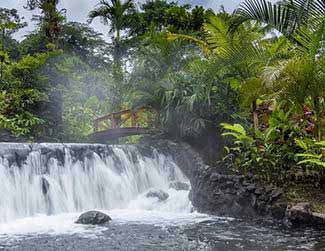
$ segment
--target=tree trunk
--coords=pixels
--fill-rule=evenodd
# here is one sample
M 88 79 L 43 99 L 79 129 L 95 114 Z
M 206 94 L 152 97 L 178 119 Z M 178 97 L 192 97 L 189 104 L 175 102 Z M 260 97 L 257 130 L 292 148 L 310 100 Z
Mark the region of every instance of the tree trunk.
M 61 30 L 60 21 L 60 17 L 59 13 L 57 9 L 57 5 L 56 0 L 46 0 L 42 6 L 41 7 L 41 8 L 43 12 L 43 17 L 46 25 L 45 26 L 45 34 L 48 41 L 48 43 L 54 44 L 57 48 L 58 44 L 58 38 Z
M 4 79 L 3 78 L 3 72 L 5 56 L 3 55 L 2 55 L 0 59 L 1 60 L 0 64 L 1 62 L 0 69 L 0 80 Z M 2 46 L 1 50 L 3 54 L 4 52 L 5 48 L 5 28 L 3 28 L 2 31 Z
M 120 31 L 121 30 L 117 29 L 116 34 L 116 36 L 114 44 L 114 53 L 113 58 L 114 56 L 113 69 L 113 77 L 114 83 L 112 87 L 111 95 L 112 101 L 112 105 L 111 109 L 113 113 L 119 110 L 121 103 L 120 94 L 121 96 L 121 89 L 123 82 L 123 75 L 121 65 L 121 59 L 120 38 Z

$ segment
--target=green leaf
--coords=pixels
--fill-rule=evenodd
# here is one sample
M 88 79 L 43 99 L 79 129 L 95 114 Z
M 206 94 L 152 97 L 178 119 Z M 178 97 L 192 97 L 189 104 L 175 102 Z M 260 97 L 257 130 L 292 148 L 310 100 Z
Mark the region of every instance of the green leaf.
M 324 167 L 325 167 L 325 162 L 318 159 L 308 159 L 306 160 L 305 160 L 298 162 L 298 165 L 305 164 L 305 163 L 314 164 Z
M 235 90 L 240 89 L 238 88 L 242 85 L 241 84 L 240 80 L 233 78 L 229 80 L 230 86 L 231 88 Z
M 325 147 L 325 141 L 321 141 L 316 143 L 315 144 L 315 145 Z
M 223 128 L 229 130 L 234 131 L 243 135 L 246 135 L 246 131 L 243 126 L 239 125 L 241 124 L 236 124 L 232 125 L 227 123 L 221 123 L 221 126 L 223 126 Z
M 308 145 L 304 141 L 299 139 L 295 139 L 296 144 L 301 148 L 307 151 L 308 149 Z
M 258 98 L 257 100 L 256 98 L 256 103 L 257 105 L 261 105 L 263 102 L 263 100 Z
M 296 154 L 296 156 L 301 157 L 308 158 L 321 159 L 322 158 L 322 154 L 318 155 L 314 154 L 303 153 L 305 154 Z
M 220 134 L 223 136 L 232 136 L 236 138 L 237 139 L 239 139 L 240 134 L 232 132 L 227 132 Z

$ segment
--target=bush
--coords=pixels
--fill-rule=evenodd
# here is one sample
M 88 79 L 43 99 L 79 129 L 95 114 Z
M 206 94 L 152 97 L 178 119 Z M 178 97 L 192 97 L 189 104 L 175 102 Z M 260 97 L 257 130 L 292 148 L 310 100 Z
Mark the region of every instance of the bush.
M 322 167 L 325 167 L 324 156 L 325 145 L 324 141 L 318 142 L 314 139 L 312 135 L 305 131 L 304 122 L 293 120 L 294 114 L 290 110 L 286 112 L 279 106 L 271 115 L 268 122 L 269 126 L 265 131 L 255 130 L 251 128 L 245 128 L 239 124 L 221 124 L 224 130 L 223 136 L 230 136 L 233 140 L 231 145 L 226 148 L 226 156 L 223 160 L 230 162 L 231 166 L 234 170 L 245 174 L 250 173 L 257 175 L 259 178 L 267 182 L 279 184 L 303 181 L 308 182 L 312 182 L 317 186 L 325 175 Z

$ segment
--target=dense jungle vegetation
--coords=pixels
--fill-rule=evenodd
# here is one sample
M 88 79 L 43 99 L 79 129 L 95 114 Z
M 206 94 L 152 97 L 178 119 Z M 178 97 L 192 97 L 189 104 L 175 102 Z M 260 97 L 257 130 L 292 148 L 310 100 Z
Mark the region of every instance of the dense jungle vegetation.
M 206 142 L 213 140 L 215 145 L 223 142 L 227 145 L 222 163 L 237 172 L 255 174 L 264 181 L 277 184 L 302 183 L 319 188 L 325 180 L 325 41 L 325 3 L 321 0 L 282 0 L 275 4 L 264 0 L 244 0 L 234 13 L 227 13 L 222 7 L 218 12 L 198 6 L 180 5 L 175 2 L 156 0 L 140 4 L 130 0 L 99 0 L 97 5 L 88 15 L 89 24 L 96 18 L 107 26 L 107 31 L 111 36 L 110 41 L 106 41 L 86 23 L 68 22 L 65 17 L 67 11 L 58 9 L 59 0 L 26 0 L 26 8 L 31 10 L 38 9 L 40 14 L 34 18 L 38 27 L 20 41 L 14 39 L 14 33 L 27 25 L 14 9 L 0 8 L 0 87 L 0 122 L 2 141 L 9 140 L 87 142 L 87 137 L 92 131 L 92 118 L 114 111 L 141 106 L 153 107 L 159 113 L 159 126 L 163 132 L 171 137 L 185 140 L 200 146 L 212 145 Z M 220 149 L 212 148 L 216 156 Z

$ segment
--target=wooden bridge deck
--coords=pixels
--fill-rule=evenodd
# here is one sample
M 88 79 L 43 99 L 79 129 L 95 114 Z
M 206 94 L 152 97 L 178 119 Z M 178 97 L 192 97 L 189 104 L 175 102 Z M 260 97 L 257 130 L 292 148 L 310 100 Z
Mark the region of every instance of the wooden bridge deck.
M 119 138 L 124 137 L 138 135 L 142 135 L 149 134 L 153 132 L 153 129 L 149 128 L 132 127 L 128 127 L 126 128 L 119 128 L 104 130 L 106 131 L 95 132 L 90 135 L 90 138 L 92 142 L 101 143 L 105 143 L 108 141 L 119 139 Z
M 133 110 L 129 109 L 113 113 L 97 118 L 93 121 L 94 127 L 94 131 L 89 137 L 92 142 L 101 143 L 106 143 L 109 141 L 115 141 L 122 137 L 150 134 L 157 131 L 157 113 L 153 109 L 144 107 L 140 107 Z M 148 113 L 154 116 L 152 118 L 148 118 Z

